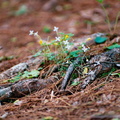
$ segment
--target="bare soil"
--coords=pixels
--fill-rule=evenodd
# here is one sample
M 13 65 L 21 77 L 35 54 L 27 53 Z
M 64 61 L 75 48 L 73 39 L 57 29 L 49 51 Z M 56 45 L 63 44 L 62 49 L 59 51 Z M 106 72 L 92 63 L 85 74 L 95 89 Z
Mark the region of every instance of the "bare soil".
M 26 60 L 31 55 L 35 54 L 40 48 L 40 46 L 37 41 L 33 36 L 29 36 L 29 30 L 39 31 L 38 32 L 41 37 L 46 40 L 49 35 L 51 39 L 55 37 L 55 33 L 52 31 L 48 33 L 43 32 L 43 27 L 47 26 L 53 29 L 54 25 L 60 28 L 58 29 L 63 32 L 70 33 L 70 32 L 75 34 L 74 38 L 79 38 L 86 35 L 99 32 L 106 33 L 110 33 L 108 26 L 105 22 L 106 18 L 104 13 L 99 3 L 94 0 L 60 0 L 54 5 L 53 5 L 48 9 L 44 6 L 49 0 L 13 0 L 7 1 L 1 0 L 0 5 L 0 56 L 14 56 L 14 58 L 10 60 L 6 60 L 0 61 L 0 72 L 2 72 L 17 64 Z M 101 116 L 105 115 L 104 120 L 110 120 L 116 116 L 116 115 L 120 115 L 120 78 L 113 76 L 108 76 L 103 78 L 99 78 L 85 89 L 81 91 L 79 87 L 75 86 L 75 87 L 68 86 L 67 89 L 72 92 L 72 94 L 62 95 L 56 95 L 51 99 L 51 91 L 55 89 L 55 85 L 51 85 L 44 89 L 18 99 L 23 102 L 21 105 L 17 106 L 12 103 L 14 102 L 6 102 L 0 106 L 0 117 L 7 112 L 9 113 L 5 119 L 8 120 L 40 120 L 45 117 L 51 116 L 55 120 L 103 120 Z M 111 24 L 112 31 L 115 24 L 115 20 L 118 13 L 120 9 L 120 0 L 106 0 L 104 5 L 109 15 Z M 105 43 L 92 46 L 91 49 L 90 54 L 94 55 L 102 52 L 105 47 L 111 44 L 111 40 Z M 16 16 L 11 12 L 18 10 L 21 5 L 26 5 L 28 8 L 28 12 L 22 15 Z M 119 35 L 120 31 L 120 18 L 119 18 L 116 30 L 113 32 Z M 43 120 L 52 120 L 52 118 L 47 118 Z M 116 72 L 120 72 L 119 68 Z

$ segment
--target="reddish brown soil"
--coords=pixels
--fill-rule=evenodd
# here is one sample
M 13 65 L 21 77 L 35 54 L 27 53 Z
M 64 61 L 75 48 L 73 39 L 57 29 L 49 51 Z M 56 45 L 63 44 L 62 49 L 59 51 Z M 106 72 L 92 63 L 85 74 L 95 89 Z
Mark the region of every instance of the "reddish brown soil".
M 16 57 L 12 60 L 4 61 L 0 62 L 0 72 L 4 71 L 18 63 L 22 62 L 29 56 L 35 53 L 40 47 L 36 40 L 33 36 L 29 36 L 29 30 L 38 31 L 40 36 L 44 39 L 47 39 L 47 37 L 54 38 L 55 36 L 54 32 L 48 33 L 43 33 L 43 26 L 49 26 L 52 30 L 54 26 L 59 27 L 60 31 L 68 33 L 70 32 L 74 33 L 76 38 L 86 35 L 99 32 L 108 33 L 108 26 L 105 22 L 105 17 L 104 13 L 101 8 L 100 4 L 99 4 L 94 0 L 60 0 L 54 10 L 51 9 L 46 11 L 42 9 L 44 5 L 48 0 L 43 1 L 41 0 L 11 0 L 9 2 L 2 0 L 0 2 L 0 45 L 2 48 L 0 51 L 0 56 L 8 56 L 12 55 Z M 17 106 L 13 105 L 13 103 L 7 103 L 4 105 L 0 106 L 0 115 L 2 115 L 6 112 L 9 112 L 9 115 L 4 119 L 9 120 L 39 120 L 44 117 L 51 116 L 56 120 L 86 120 L 91 118 L 91 116 L 100 114 L 111 115 L 120 115 L 120 88 L 119 90 L 120 79 L 116 77 L 111 77 L 110 75 L 109 79 L 113 82 L 108 82 L 101 88 L 98 87 L 108 78 L 100 79 L 99 77 L 92 85 L 88 86 L 85 90 L 81 92 L 77 91 L 77 88 L 67 88 L 72 90 L 74 94 L 65 96 L 67 95 L 55 96 L 52 100 L 50 97 L 52 87 L 47 88 L 32 94 L 19 99 L 24 101 L 23 105 Z M 115 23 L 115 19 L 117 14 L 120 9 L 120 0 L 106 0 L 105 5 L 110 18 L 112 30 Z M 9 14 L 13 11 L 18 10 L 20 5 L 26 5 L 30 11 L 24 15 L 16 16 Z M 120 19 L 119 21 L 115 33 L 120 34 Z M 93 25 L 87 25 L 84 20 L 95 21 Z M 105 46 L 99 45 L 97 46 L 93 46 L 93 50 L 96 50 Z

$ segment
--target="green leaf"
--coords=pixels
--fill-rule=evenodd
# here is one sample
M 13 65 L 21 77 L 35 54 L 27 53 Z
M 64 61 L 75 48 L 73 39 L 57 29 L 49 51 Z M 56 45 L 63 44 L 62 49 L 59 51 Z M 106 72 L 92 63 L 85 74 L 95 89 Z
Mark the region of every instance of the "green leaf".
M 71 37 L 75 35 L 71 33 L 70 33 L 66 34 L 70 36 Z
M 58 34 L 65 35 L 65 33 L 61 32 Z
M 23 73 L 22 78 L 33 78 L 38 77 L 38 76 L 40 72 L 37 70 L 31 70 L 33 71 L 28 72 L 30 71 L 24 71 L 24 75 Z
M 78 57 L 78 55 L 83 51 L 81 50 L 77 50 L 70 52 L 69 56 L 72 57 Z
M 26 5 L 24 5 L 20 6 L 20 7 L 15 13 L 16 16 L 19 16 L 24 14 L 28 12 L 28 9 Z
M 108 47 L 106 48 L 109 49 L 120 48 L 120 45 L 118 44 L 114 44 Z
M 48 116 L 41 119 L 42 120 L 53 120 L 54 118 L 50 116 Z
M 43 29 L 43 32 L 48 33 L 52 32 L 50 31 L 52 30 L 48 27 L 46 25 Z
M 43 69 L 43 67 L 39 67 L 38 70 L 39 71 Z
M 99 3 L 103 3 L 104 0 L 95 0 L 98 1 Z
M 1 56 L 0 58 L 0 62 L 6 60 L 10 60 L 14 58 L 14 56 Z
M 19 73 L 19 74 L 11 79 L 10 79 L 5 82 L 9 82 L 13 83 L 20 80 L 21 78 L 22 73 Z
M 93 40 L 97 43 L 99 44 L 102 43 L 103 43 L 109 38 L 105 37 L 97 37 Z
M 40 51 L 39 51 L 34 55 L 32 56 L 35 57 L 40 56 L 42 52 Z
M 71 86 L 72 84 L 72 86 L 76 86 L 80 84 L 80 80 L 79 82 L 72 82 Z

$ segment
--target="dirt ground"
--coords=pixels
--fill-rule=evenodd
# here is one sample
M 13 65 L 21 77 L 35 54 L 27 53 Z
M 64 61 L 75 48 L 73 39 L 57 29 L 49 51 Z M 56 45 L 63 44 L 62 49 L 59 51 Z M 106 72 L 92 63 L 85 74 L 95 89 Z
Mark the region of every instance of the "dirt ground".
M 14 58 L 10 60 L 4 60 L 0 61 L 0 73 L 19 63 L 28 59 L 28 56 L 35 54 L 35 52 L 39 50 L 40 46 L 37 41 L 33 36 L 29 36 L 29 31 L 32 30 L 37 31 L 42 38 L 46 40 L 49 35 L 51 39 L 55 37 L 55 33 L 52 31 L 49 33 L 44 32 L 43 29 L 45 26 L 53 30 L 54 26 L 57 26 L 61 32 L 71 33 L 75 34 L 74 38 L 79 38 L 83 36 L 99 32 L 106 33 L 110 33 L 107 23 L 105 21 L 106 17 L 99 3 L 94 0 L 59 0 L 48 7 L 47 4 L 51 0 L 8 0 L 0 0 L 0 56 L 13 56 Z M 120 82 L 120 78 L 111 76 L 108 78 L 98 78 L 93 84 L 89 85 L 86 89 L 81 91 L 77 87 L 73 88 L 69 87 L 67 88 L 74 93 L 71 95 L 62 95 L 54 96 L 51 100 L 51 95 L 52 85 L 40 91 L 31 94 L 21 98 L 19 100 L 23 101 L 23 104 L 17 106 L 12 103 L 6 103 L 0 106 L 0 117 L 7 112 L 9 113 L 5 119 L 6 120 L 40 120 L 44 118 L 43 120 L 104 120 L 111 120 L 113 116 L 120 115 L 120 87 L 119 89 Z M 120 0 L 105 0 L 104 5 L 109 15 L 111 24 L 112 31 L 113 31 L 115 23 L 116 16 L 120 9 Z M 110 44 L 110 40 L 109 43 L 106 43 L 92 46 L 91 52 L 96 53 L 104 48 L 108 44 Z M 27 6 L 27 12 L 21 15 L 16 15 L 15 12 L 23 5 Z M 116 30 L 114 32 L 119 35 L 120 32 L 120 18 L 119 18 Z M 101 118 L 102 114 L 108 117 Z M 105 83 L 104 87 L 99 87 Z M 118 69 L 117 72 L 120 72 Z M 49 116 L 54 118 L 47 117 Z

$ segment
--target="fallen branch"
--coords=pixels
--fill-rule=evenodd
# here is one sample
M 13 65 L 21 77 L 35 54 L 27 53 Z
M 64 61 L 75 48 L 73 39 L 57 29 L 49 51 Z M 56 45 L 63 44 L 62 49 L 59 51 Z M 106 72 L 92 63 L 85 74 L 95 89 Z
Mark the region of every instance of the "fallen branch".
M 30 94 L 35 91 L 36 91 L 40 90 L 44 88 L 50 84 L 51 84 L 57 81 L 58 80 L 51 77 L 50 79 L 28 79 L 16 82 L 16 83 L 11 84 L 11 87 L 10 85 L 6 87 L 0 87 L 1 88 L 0 91 L 0 101 L 2 101 L 8 99 L 20 97 Z
M 71 63 L 67 70 L 66 74 L 62 82 L 61 89 L 61 90 L 65 90 L 70 78 L 75 67 L 75 65 L 76 65 L 81 61 L 80 57 L 81 56 L 77 57 L 73 63 Z

